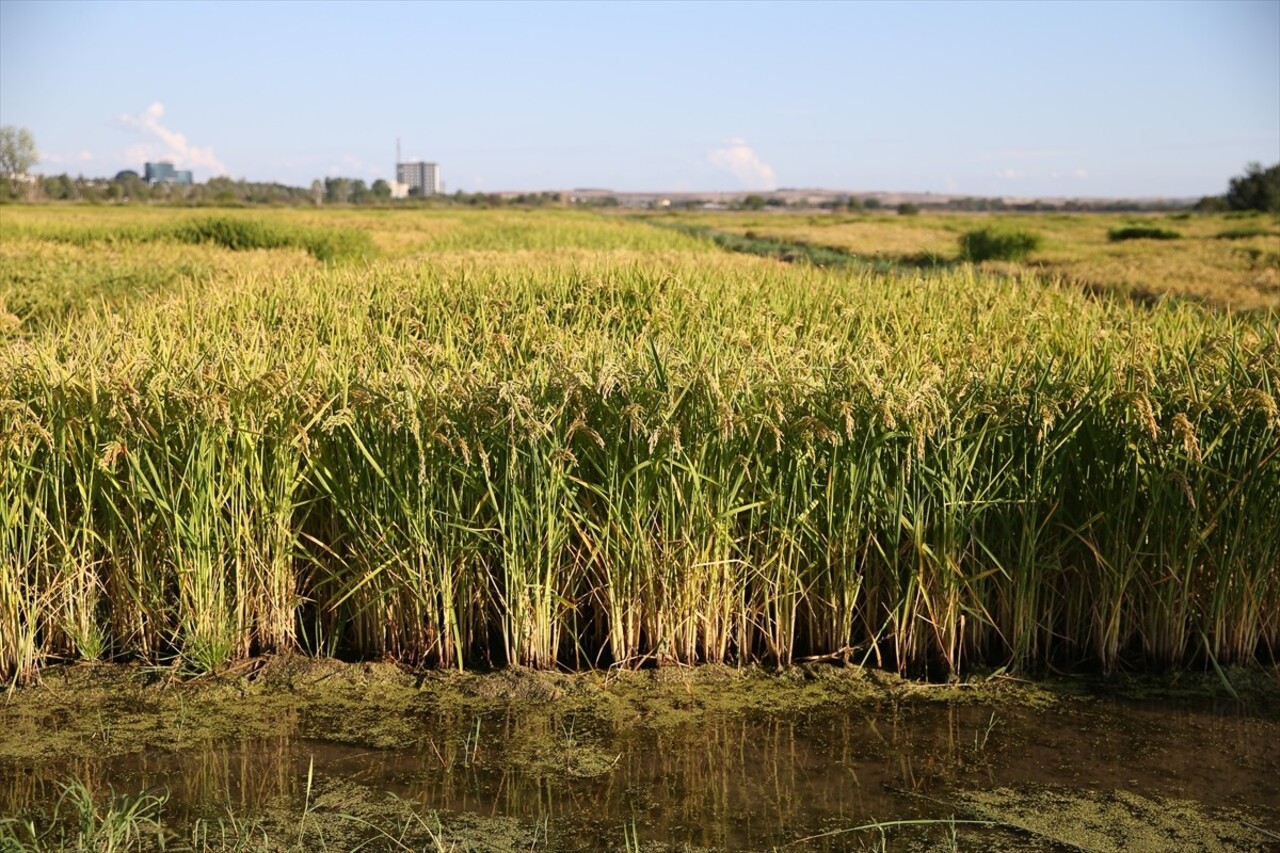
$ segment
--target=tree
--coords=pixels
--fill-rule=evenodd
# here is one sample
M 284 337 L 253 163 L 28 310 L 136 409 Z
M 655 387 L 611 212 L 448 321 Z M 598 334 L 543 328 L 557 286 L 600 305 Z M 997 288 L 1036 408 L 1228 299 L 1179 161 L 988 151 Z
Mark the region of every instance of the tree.
M 348 203 L 351 191 L 351 180 L 344 177 L 333 177 L 331 178 L 326 178 L 324 183 L 325 195 L 325 201 L 329 203 Z
M 1227 204 L 1233 210 L 1253 210 L 1280 213 L 1280 163 L 1264 170 L 1260 163 L 1254 162 L 1247 165 L 1245 174 L 1231 179 L 1226 197 Z
M 151 196 L 150 187 L 135 173 L 122 180 L 121 185 L 125 200 L 130 201 L 139 201 L 146 200 Z
M 757 194 L 752 194 L 745 197 L 742 203 L 745 208 L 749 210 L 761 210 L 765 205 L 765 199 L 761 196 Z
M 39 156 L 33 135 L 25 128 L 4 125 L 0 130 L 0 169 L 10 180 L 14 180 L 26 174 L 38 161 Z
M 48 198 L 58 200 L 69 200 L 77 197 L 77 190 L 71 178 L 65 173 L 60 175 L 48 177 L 43 180 L 44 193 Z
M 209 179 L 205 186 L 205 193 L 212 196 L 213 201 L 220 204 L 232 203 L 238 200 L 237 182 L 229 177 L 223 176 Z M 172 191 L 174 185 L 165 183 L 166 194 Z
M 378 200 L 388 200 L 391 196 L 391 188 L 387 181 L 382 179 L 375 180 L 370 189 L 371 194 Z
M 1215 213 L 1228 211 L 1230 208 L 1226 198 L 1223 196 L 1204 196 L 1194 206 L 1194 211 L 1202 213 Z
M 317 206 L 321 205 L 324 198 L 325 190 L 324 185 L 318 178 L 311 183 L 311 194 L 313 202 Z
M 918 205 L 908 202 L 903 202 L 897 206 L 896 211 L 899 216 L 914 216 L 920 214 L 920 209 Z

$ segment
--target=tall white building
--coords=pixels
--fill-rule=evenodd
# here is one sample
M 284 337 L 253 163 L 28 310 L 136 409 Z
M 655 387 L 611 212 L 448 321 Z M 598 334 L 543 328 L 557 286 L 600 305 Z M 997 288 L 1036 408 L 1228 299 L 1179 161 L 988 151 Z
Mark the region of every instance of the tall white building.
M 418 195 L 426 196 L 440 193 L 439 165 L 435 163 L 415 161 L 396 164 L 396 183 L 406 185 L 408 192 L 416 188 Z

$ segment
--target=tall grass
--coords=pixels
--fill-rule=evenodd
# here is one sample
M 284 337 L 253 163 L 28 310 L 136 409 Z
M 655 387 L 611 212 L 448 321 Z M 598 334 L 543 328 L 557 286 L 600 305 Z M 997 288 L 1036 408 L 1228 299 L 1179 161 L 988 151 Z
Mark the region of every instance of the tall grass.
M 1173 666 L 1209 651 L 1219 663 L 1250 661 L 1280 642 L 1280 331 L 1274 315 L 1213 315 L 1184 305 L 1142 309 L 1027 280 L 954 270 L 907 278 L 698 253 L 616 264 L 608 254 L 570 267 L 533 252 L 510 263 L 449 268 L 407 263 L 316 270 L 186 287 L 119 313 L 90 306 L 76 320 L 0 343 L 0 675 L 25 678 L 49 660 L 176 657 L 202 671 L 266 649 L 398 658 L 423 665 L 513 664 L 541 667 L 797 658 L 846 651 L 901 669 L 958 671 L 973 663 Z

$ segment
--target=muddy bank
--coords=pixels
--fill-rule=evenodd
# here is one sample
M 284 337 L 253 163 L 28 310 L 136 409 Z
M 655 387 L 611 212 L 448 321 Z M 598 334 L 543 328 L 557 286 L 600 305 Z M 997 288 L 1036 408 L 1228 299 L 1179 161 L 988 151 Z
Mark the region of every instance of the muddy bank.
M 882 671 L 818 663 L 778 670 L 708 665 L 635 671 L 543 672 L 515 668 L 486 673 L 444 671 L 412 674 L 390 663 L 348 664 L 332 660 L 286 656 L 254 659 L 221 675 L 185 680 L 172 670 L 134 665 L 82 665 L 48 668 L 38 685 L 10 690 L 0 704 L 0 760 L 38 762 L 92 755 L 98 757 L 156 750 L 177 751 L 215 740 L 299 737 L 385 749 L 407 748 L 422 741 L 422 714 L 473 714 L 511 708 L 584 715 L 619 726 L 637 725 L 658 729 L 695 722 L 707 715 L 796 715 L 834 707 L 957 703 L 1002 708 L 1081 707 L 1104 700 L 1162 701 L 1177 704 L 1218 703 L 1257 717 L 1280 718 L 1280 674 L 1256 669 L 1233 669 L 1228 675 L 1237 698 L 1213 675 L 1087 677 L 1032 681 L 993 675 L 947 684 L 912 681 Z

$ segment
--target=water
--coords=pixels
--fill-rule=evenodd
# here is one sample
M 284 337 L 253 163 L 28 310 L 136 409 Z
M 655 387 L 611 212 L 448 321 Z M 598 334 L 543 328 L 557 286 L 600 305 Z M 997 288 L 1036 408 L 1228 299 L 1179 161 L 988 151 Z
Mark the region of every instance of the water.
M 1280 842 L 1280 722 L 1275 708 L 1090 700 L 1065 702 L 1047 709 L 989 705 L 858 701 L 778 714 L 760 710 L 632 718 L 557 709 L 555 703 L 518 703 L 481 710 L 419 711 L 407 722 L 420 733 L 411 747 L 383 749 L 316 738 L 305 710 L 277 737 L 189 742 L 183 748 L 98 758 L 91 755 L 22 765 L 0 758 L 0 808 L 13 815 L 37 811 L 57 799 L 62 781 L 75 776 L 97 790 L 169 792 L 163 822 L 184 838 L 199 823 L 263 820 L 266 827 L 293 827 L 301 813 L 353 815 L 389 831 L 404 820 L 392 795 L 440 823 L 429 826 L 482 849 L 613 849 L 661 842 L 673 849 L 854 849 L 879 842 L 879 831 L 851 829 L 874 822 L 929 820 L 1000 820 L 998 828 L 965 823 L 904 826 L 885 833 L 892 849 L 955 843 L 962 849 L 1070 849 L 1082 847 L 1091 808 L 1124 812 L 1095 849 L 1138 849 L 1133 820 L 1158 849 L 1206 849 L 1264 849 Z M 1160 825 L 1182 802 L 1209 827 L 1190 839 L 1174 835 L 1191 817 Z M 1008 790 L 1017 802 L 1007 812 L 975 797 Z M 1052 805 L 1028 808 L 1023 798 L 1047 793 Z

